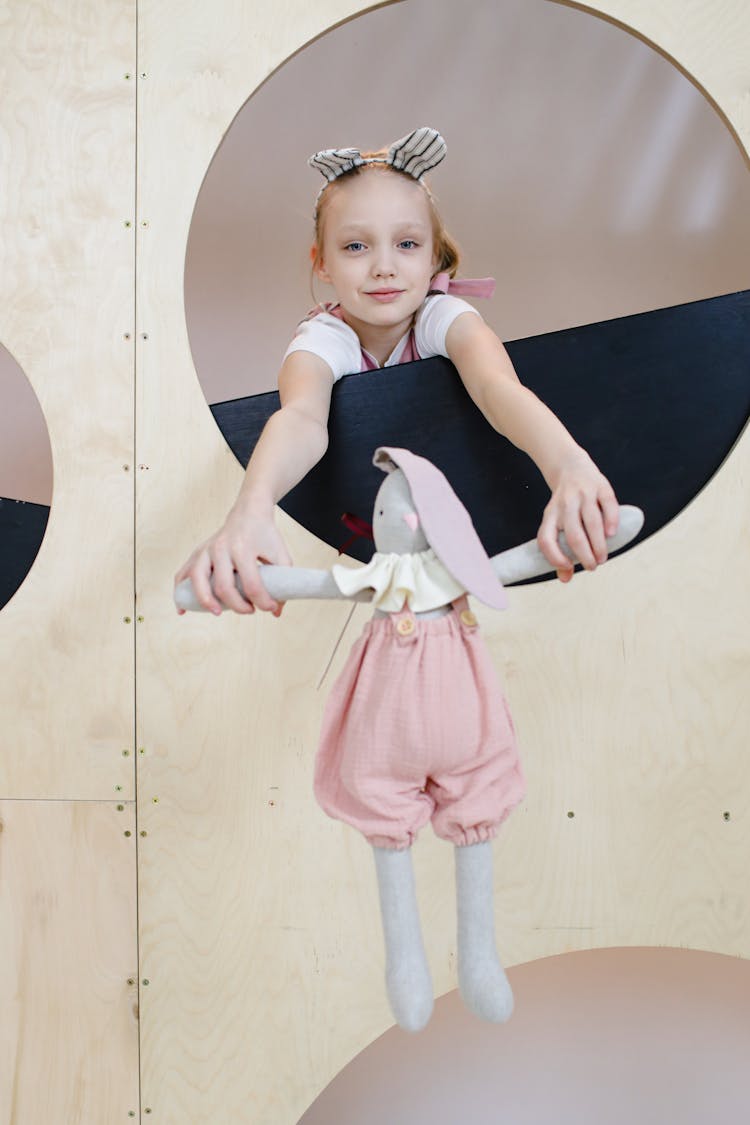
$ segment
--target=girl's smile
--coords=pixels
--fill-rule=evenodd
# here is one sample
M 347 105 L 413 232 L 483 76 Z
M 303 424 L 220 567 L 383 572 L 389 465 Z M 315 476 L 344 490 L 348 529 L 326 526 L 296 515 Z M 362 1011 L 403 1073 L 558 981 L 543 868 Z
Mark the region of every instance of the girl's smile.
M 357 333 L 365 349 L 382 364 L 404 334 L 411 328 L 413 317 L 424 301 L 435 269 L 432 227 L 428 202 L 422 187 L 404 175 L 375 166 L 337 184 L 326 206 L 321 254 L 316 271 L 321 280 L 333 286 L 345 320 Z
M 367 295 L 382 303 L 385 303 L 393 300 L 401 294 L 402 290 L 396 289 L 387 289 L 383 289 L 368 291 Z

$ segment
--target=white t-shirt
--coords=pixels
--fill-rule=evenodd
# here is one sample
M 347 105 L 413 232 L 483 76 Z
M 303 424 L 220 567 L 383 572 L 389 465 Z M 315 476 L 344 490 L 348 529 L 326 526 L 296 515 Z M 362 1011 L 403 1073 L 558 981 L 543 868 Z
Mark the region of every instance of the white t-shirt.
M 301 322 L 283 358 L 296 351 L 309 351 L 323 359 L 331 368 L 335 382 L 344 375 L 359 372 L 362 367 L 362 348 L 356 331 L 339 318 L 324 311 Z M 418 312 L 414 328 L 417 353 L 423 358 L 438 355 L 447 356 L 446 337 L 449 327 L 458 316 L 465 312 L 481 315 L 478 310 L 461 298 L 448 294 L 438 293 L 427 297 Z M 410 335 L 406 332 L 382 366 L 388 367 L 400 363 Z M 370 356 L 376 367 L 377 362 Z

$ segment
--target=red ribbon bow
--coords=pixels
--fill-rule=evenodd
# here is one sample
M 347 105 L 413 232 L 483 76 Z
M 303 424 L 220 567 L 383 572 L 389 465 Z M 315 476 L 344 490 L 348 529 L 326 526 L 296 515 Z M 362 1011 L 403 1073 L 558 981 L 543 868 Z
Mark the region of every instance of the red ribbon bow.
M 362 538 L 372 540 L 374 539 L 373 529 L 372 525 L 352 513 L 345 512 L 341 516 L 341 522 L 353 533 L 339 549 L 338 553 L 341 554 L 345 553 L 349 546 L 358 538 Z

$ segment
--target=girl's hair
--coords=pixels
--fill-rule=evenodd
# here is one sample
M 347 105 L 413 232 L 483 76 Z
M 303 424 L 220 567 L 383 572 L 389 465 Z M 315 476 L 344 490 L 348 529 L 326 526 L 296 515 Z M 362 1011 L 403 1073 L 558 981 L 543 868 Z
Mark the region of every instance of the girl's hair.
M 376 160 L 383 159 L 383 163 L 360 165 L 341 175 L 325 186 L 318 200 L 315 215 L 315 240 L 311 253 L 313 272 L 320 263 L 324 234 L 325 206 L 341 182 L 356 176 L 373 167 L 384 172 L 408 178 L 412 182 L 417 182 L 423 189 L 428 201 L 433 237 L 433 243 L 436 262 L 436 273 L 447 272 L 453 278 L 457 271 L 460 259 L 460 252 L 456 243 L 445 228 L 434 198 L 424 179 L 416 180 L 411 176 L 394 168 L 384 162 L 389 150 L 383 149 L 376 152 L 361 153 L 366 160 Z

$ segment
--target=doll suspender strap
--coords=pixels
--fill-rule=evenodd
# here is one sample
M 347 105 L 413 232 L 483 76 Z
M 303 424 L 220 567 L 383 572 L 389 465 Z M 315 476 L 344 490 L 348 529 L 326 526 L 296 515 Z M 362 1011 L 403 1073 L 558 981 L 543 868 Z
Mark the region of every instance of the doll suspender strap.
M 390 619 L 400 644 L 408 644 L 416 641 L 419 629 L 418 622 L 406 603 L 402 610 L 390 613 Z M 453 600 L 451 605 L 463 632 L 472 633 L 478 631 L 478 622 L 476 617 L 469 607 L 467 595 L 465 594 Z
M 457 598 L 452 601 L 452 607 L 457 616 L 463 630 L 467 632 L 474 632 L 478 630 L 478 621 L 472 610 L 469 607 L 468 598 L 466 594 Z
M 408 606 L 406 601 L 403 607 L 400 611 L 390 613 L 390 620 L 397 636 L 399 644 L 403 645 L 412 643 L 416 641 L 418 633 L 417 621 Z

